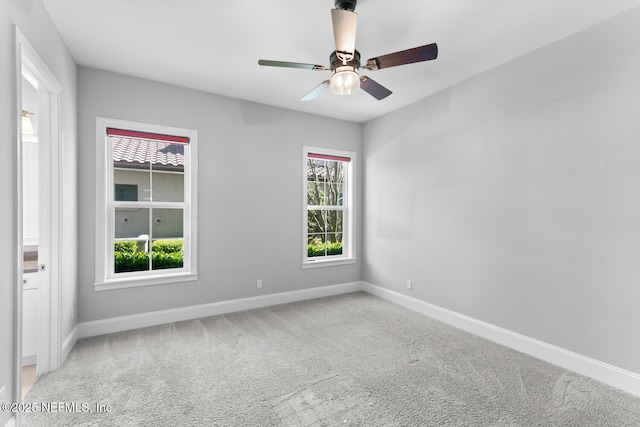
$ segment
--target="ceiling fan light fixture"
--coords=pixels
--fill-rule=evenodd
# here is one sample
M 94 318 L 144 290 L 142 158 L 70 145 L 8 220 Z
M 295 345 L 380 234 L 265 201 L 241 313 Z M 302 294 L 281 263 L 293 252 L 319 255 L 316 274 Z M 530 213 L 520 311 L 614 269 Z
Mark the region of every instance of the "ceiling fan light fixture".
M 304 96 L 300 101 L 309 101 L 314 99 L 329 87 L 334 94 L 343 95 L 349 95 L 360 89 L 380 101 L 392 94 L 392 92 L 366 75 L 360 76 L 357 70 L 364 69 L 370 71 L 427 61 L 436 59 L 438 55 L 438 45 L 434 43 L 391 53 L 368 59 L 361 67 L 361 56 L 355 45 L 358 15 L 354 12 L 357 0 L 335 0 L 336 8 L 331 10 L 335 46 L 335 50 L 329 55 L 330 67 L 305 63 L 266 60 L 260 59 L 257 65 L 328 71 L 332 72 L 331 78 L 322 82 Z
M 360 78 L 354 67 L 338 67 L 335 71 L 330 80 L 330 87 L 332 92 L 339 95 L 347 95 L 351 94 L 360 88 Z

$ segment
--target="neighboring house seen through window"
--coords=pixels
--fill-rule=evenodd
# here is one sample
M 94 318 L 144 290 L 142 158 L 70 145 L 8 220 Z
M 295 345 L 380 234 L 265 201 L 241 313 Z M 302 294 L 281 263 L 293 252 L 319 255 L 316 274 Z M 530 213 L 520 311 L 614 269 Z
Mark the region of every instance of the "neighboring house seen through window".
M 96 264 L 96 289 L 102 289 L 163 283 L 195 279 L 196 269 L 195 237 L 196 199 L 195 148 L 197 144 L 197 131 L 106 119 L 98 119 L 97 128 L 98 151 L 103 154 L 100 161 L 102 194 L 98 194 L 98 206 L 101 216 Z
M 353 174 L 355 159 L 355 153 L 311 147 L 304 147 L 304 154 L 304 196 L 306 208 L 304 218 L 304 244 L 303 265 L 307 267 L 325 265 L 341 264 L 355 261 L 353 214 Z
M 115 183 L 115 192 L 114 197 L 116 201 L 138 201 L 138 186 L 134 184 L 121 184 Z

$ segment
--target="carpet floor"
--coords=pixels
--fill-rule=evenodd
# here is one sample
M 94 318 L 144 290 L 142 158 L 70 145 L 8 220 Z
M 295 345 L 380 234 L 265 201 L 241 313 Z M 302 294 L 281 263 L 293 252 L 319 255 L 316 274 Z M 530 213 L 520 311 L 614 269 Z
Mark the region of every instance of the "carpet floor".
M 27 413 L 21 418 L 24 426 L 427 426 L 640 426 L 640 398 L 504 347 L 370 295 L 360 292 L 181 322 L 79 340 L 61 369 L 40 377 L 26 397 L 25 403 L 62 402 L 62 411 Z

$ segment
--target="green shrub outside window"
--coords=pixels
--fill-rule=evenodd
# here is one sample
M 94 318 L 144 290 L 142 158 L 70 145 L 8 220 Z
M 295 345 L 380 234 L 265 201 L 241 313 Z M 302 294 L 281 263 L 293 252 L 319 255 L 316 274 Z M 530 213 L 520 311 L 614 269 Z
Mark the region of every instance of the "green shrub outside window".
M 149 270 L 149 252 L 139 249 L 138 241 L 116 241 L 114 244 L 114 253 L 115 273 L 141 271 L 145 271 Z M 183 240 L 174 239 L 172 240 L 157 240 L 152 242 L 152 257 L 151 261 L 153 270 L 176 268 L 182 268 L 184 255 L 183 244 Z
M 329 255 L 341 255 L 343 251 L 343 242 L 328 242 L 324 244 L 321 243 L 313 245 L 311 244 L 308 245 L 308 257 L 324 256 Z

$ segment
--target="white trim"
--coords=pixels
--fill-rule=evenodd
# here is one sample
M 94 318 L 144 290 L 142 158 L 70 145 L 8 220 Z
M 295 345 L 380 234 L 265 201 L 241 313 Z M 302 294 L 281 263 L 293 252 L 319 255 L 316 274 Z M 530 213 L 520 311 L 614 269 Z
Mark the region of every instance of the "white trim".
M 62 92 L 62 86 L 48 68 L 45 62 L 40 57 L 21 31 L 16 26 L 16 42 L 21 46 L 22 50 L 26 55 L 26 59 L 25 63 L 32 74 L 25 75 L 25 78 L 37 89 L 43 89 L 52 92 Z M 46 86 L 45 88 L 38 87 L 42 84 Z
M 37 357 L 36 355 L 33 355 L 29 356 L 23 356 L 22 359 L 22 364 L 23 368 L 25 366 L 33 365 L 37 364 Z
M 136 277 L 138 278 L 131 277 L 119 279 L 111 279 L 107 281 L 94 283 L 94 291 L 102 291 L 143 286 L 147 286 L 194 281 L 198 280 L 198 274 L 185 273 L 167 274 L 166 273 L 152 276 Z
M 366 292 L 420 313 L 458 328 L 561 367 L 589 377 L 632 394 L 640 396 L 640 375 L 570 351 L 490 324 L 464 315 L 366 282 L 362 282 L 361 289 Z
M 302 269 L 309 268 L 326 267 L 353 263 L 357 262 L 355 221 L 356 215 L 356 198 L 355 193 L 357 174 L 357 156 L 356 152 L 311 146 L 303 146 L 302 179 L 302 205 L 303 209 L 302 228 Z M 341 210 L 343 214 L 343 255 L 321 257 L 309 259 L 307 238 L 308 232 L 308 210 L 307 177 L 307 163 L 309 153 L 325 154 L 340 157 L 347 157 L 351 160 L 345 164 L 344 186 L 343 191 L 346 196 L 342 207 L 318 206 L 317 208 L 332 210 Z
M 197 280 L 198 264 L 197 244 L 198 232 L 198 131 L 193 129 L 100 117 L 96 117 L 95 135 L 96 153 L 96 212 L 95 235 L 96 239 L 94 288 L 96 291 L 183 282 Z M 184 202 L 179 204 L 184 210 L 185 223 L 184 242 L 184 252 L 185 266 L 181 269 L 172 269 L 170 273 L 163 271 L 113 274 L 113 246 L 108 244 L 113 234 L 113 214 L 109 206 L 113 201 L 112 193 L 113 189 L 111 167 L 107 164 L 112 155 L 106 130 L 110 127 L 125 129 L 134 129 L 138 131 L 161 134 L 187 136 L 190 141 L 185 150 L 186 163 L 184 173 L 185 179 Z M 176 203 L 153 203 L 154 207 L 174 207 Z
M 61 363 L 65 361 L 78 340 L 79 338 L 79 326 L 80 325 L 76 324 L 69 334 L 63 341 L 61 359 Z
M 341 265 L 354 264 L 357 262 L 357 258 L 344 258 L 322 257 L 317 258 L 319 259 L 308 260 L 306 264 L 303 264 L 302 268 L 304 269 L 321 267 L 336 266 Z
M 47 372 L 57 370 L 61 364 L 60 356 L 61 344 L 60 332 L 61 320 L 60 306 L 61 302 L 60 285 L 62 281 L 62 271 L 60 267 L 62 248 L 61 234 L 62 230 L 60 210 L 61 209 L 62 189 L 59 185 L 62 181 L 60 165 L 62 161 L 61 139 L 59 122 L 60 118 L 60 98 L 58 93 L 45 91 L 42 84 L 38 91 L 40 119 L 39 124 L 39 156 L 45 163 L 40 162 L 39 193 L 39 230 L 48 230 L 48 232 L 40 232 L 38 238 L 38 256 L 40 264 L 44 264 L 46 269 L 40 272 L 40 303 L 42 311 L 39 339 L 37 374 L 40 375 Z
M 38 90 L 38 101 L 39 127 L 38 135 L 40 155 L 39 199 L 39 233 L 38 240 L 39 264 L 45 264 L 45 270 L 40 272 L 42 286 L 39 287 L 41 310 L 40 323 L 38 333 L 37 364 L 37 375 L 58 369 L 60 364 L 60 324 L 60 285 L 61 281 L 60 256 L 62 242 L 60 238 L 62 232 L 60 211 L 61 187 L 61 171 L 60 166 L 62 157 L 60 119 L 60 94 L 62 87 L 50 70 L 17 26 L 14 26 L 16 64 L 16 87 L 17 117 L 19 121 L 22 102 L 22 75 Z M 22 259 L 20 254 L 17 259 L 17 288 L 14 305 L 14 356 L 15 360 L 14 387 L 14 401 L 21 402 L 22 342 Z M 22 198 L 22 142 L 21 127 L 18 123 L 16 140 L 18 154 L 16 160 L 17 182 L 16 213 L 17 253 L 22 254 L 23 249 Z M 19 414 L 15 423 L 20 424 Z
M 23 314 L 23 290 L 20 285 L 23 281 L 23 204 L 23 169 L 21 120 L 22 100 L 22 83 L 24 51 L 22 43 L 24 37 L 19 29 L 15 27 L 15 86 L 16 90 L 15 131 L 16 156 L 14 160 L 15 164 L 16 189 L 14 194 L 16 202 L 15 207 L 15 229 L 12 239 L 15 244 L 14 250 L 16 254 L 15 260 L 16 282 L 10 285 L 14 290 L 13 313 L 13 370 L 12 396 L 5 397 L 9 392 L 4 385 L 2 389 L 3 394 L 2 399 L 9 401 L 20 402 L 22 383 L 22 344 L 23 324 L 22 320 Z M 15 417 L 11 417 L 6 425 L 15 425 Z
M 342 294 L 356 292 L 361 289 L 361 282 L 352 282 L 343 284 L 324 286 L 306 289 L 259 296 L 171 309 L 125 316 L 80 323 L 79 328 L 78 338 L 83 338 L 146 327 L 218 315 L 287 303 Z
M 351 282 L 340 284 L 219 302 L 92 321 L 78 324 L 65 340 L 65 358 L 77 339 L 175 322 L 306 300 L 354 292 L 363 291 L 484 338 L 561 367 L 589 377 L 632 394 L 640 396 L 640 375 L 608 364 L 484 322 L 394 291 L 365 282 Z

